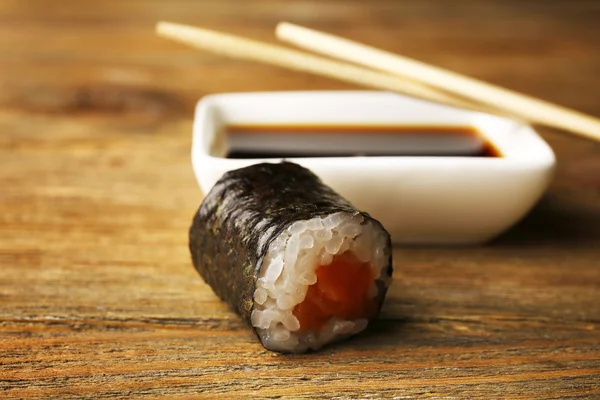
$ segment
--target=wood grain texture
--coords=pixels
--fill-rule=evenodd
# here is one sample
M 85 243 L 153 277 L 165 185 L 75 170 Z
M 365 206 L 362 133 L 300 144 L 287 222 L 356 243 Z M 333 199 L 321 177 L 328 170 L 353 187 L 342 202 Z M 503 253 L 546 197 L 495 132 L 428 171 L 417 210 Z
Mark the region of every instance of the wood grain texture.
M 473 248 L 396 248 L 394 282 L 380 322 L 366 334 L 312 355 L 286 356 L 265 352 L 239 318 L 223 305 L 194 272 L 187 249 L 187 229 L 202 197 L 192 173 L 189 159 L 192 110 L 197 98 L 214 92 L 305 89 L 351 89 L 350 85 L 270 67 L 214 57 L 153 37 L 153 24 L 161 18 L 271 40 L 276 22 L 287 20 L 369 43 L 596 115 L 600 115 L 600 24 L 599 1 L 498 0 L 344 1 L 293 0 L 147 1 L 3 0 L 0 5 L 0 398 L 150 397 L 369 398 L 600 398 L 600 145 L 554 131 L 539 129 L 558 155 L 558 171 L 549 193 L 526 219 L 490 245 Z

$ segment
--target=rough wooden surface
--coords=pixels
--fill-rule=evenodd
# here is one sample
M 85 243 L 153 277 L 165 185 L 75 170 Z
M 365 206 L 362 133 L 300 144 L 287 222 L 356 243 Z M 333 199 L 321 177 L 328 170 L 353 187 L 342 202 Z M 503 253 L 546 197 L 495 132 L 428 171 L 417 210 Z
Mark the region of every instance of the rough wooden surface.
M 153 24 L 158 18 L 190 23 L 271 40 L 273 26 L 282 18 L 367 42 L 600 116 L 600 3 L 596 1 L 501 0 L 339 1 L 84 1 L 3 0 L 0 11 L 0 397 L 184 397 L 225 395 L 229 397 L 442 398 L 600 398 L 600 145 L 541 128 L 541 132 L 556 151 L 560 167 L 548 195 L 524 221 L 494 243 L 479 248 L 420 248 L 395 250 L 396 278 L 379 324 L 367 334 L 312 355 L 284 356 L 265 352 L 239 318 L 218 301 L 193 270 L 187 248 L 187 229 L 201 197 L 189 165 L 191 114 L 195 100 L 208 92 L 353 88 L 337 82 L 269 67 L 214 57 L 153 37 Z

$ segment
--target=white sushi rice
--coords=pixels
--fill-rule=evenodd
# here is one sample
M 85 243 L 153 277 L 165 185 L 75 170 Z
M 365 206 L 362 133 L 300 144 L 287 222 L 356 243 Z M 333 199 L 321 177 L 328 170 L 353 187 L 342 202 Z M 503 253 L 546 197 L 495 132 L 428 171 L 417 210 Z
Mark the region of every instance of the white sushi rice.
M 379 226 L 357 214 L 339 212 L 326 216 L 293 223 L 271 243 L 261 265 L 254 297 L 255 302 L 251 317 L 252 324 L 256 329 L 264 346 L 269 350 L 291 352 L 303 352 L 309 349 L 315 350 L 328 343 L 359 333 L 367 327 L 368 323 L 367 319 L 348 320 L 332 317 L 319 332 L 305 331 L 301 333 L 299 320 L 293 315 L 293 308 L 304 300 L 309 286 L 317 282 L 316 268 L 329 265 L 335 255 L 340 255 L 349 251 L 362 262 L 370 263 L 375 277 L 368 294 L 375 297 L 379 292 L 375 281 L 380 281 L 386 288 L 392 282 L 386 272 L 389 255 L 386 236 Z

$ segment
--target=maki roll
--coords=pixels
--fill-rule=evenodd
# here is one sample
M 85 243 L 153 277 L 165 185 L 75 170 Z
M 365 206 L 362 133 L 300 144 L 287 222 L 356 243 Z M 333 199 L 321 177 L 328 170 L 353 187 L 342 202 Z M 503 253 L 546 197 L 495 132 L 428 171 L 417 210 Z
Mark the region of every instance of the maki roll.
M 278 164 L 264 163 L 226 172 L 207 195 L 195 216 L 190 231 L 190 250 L 195 268 L 221 299 L 227 302 L 253 327 L 265 349 L 275 351 L 300 353 L 362 332 L 378 314 L 392 276 L 391 243 L 389 234 L 378 221 L 357 210 L 347 201 L 327 186 L 312 172 L 294 163 L 283 162 Z

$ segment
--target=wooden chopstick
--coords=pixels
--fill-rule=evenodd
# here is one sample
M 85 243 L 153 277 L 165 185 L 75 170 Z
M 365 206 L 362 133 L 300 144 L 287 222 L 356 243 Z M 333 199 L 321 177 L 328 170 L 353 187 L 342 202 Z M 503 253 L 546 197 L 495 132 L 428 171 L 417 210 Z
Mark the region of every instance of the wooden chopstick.
M 416 81 L 469 99 L 477 103 L 484 104 L 505 114 L 518 117 L 525 120 L 563 129 L 582 136 L 600 141 L 600 119 L 560 106 L 525 95 L 427 64 L 333 35 L 283 22 L 276 27 L 276 34 L 279 39 L 309 50 L 378 70 L 388 72 L 404 78 Z
M 403 78 L 346 63 L 325 58 L 293 49 L 205 29 L 179 24 L 167 22 L 159 22 L 156 27 L 156 33 L 160 36 L 178 41 L 199 49 L 205 50 L 229 57 L 255 61 L 332 78 L 369 87 L 403 93 L 412 96 L 453 106 L 486 112 L 491 110 L 484 106 Z

